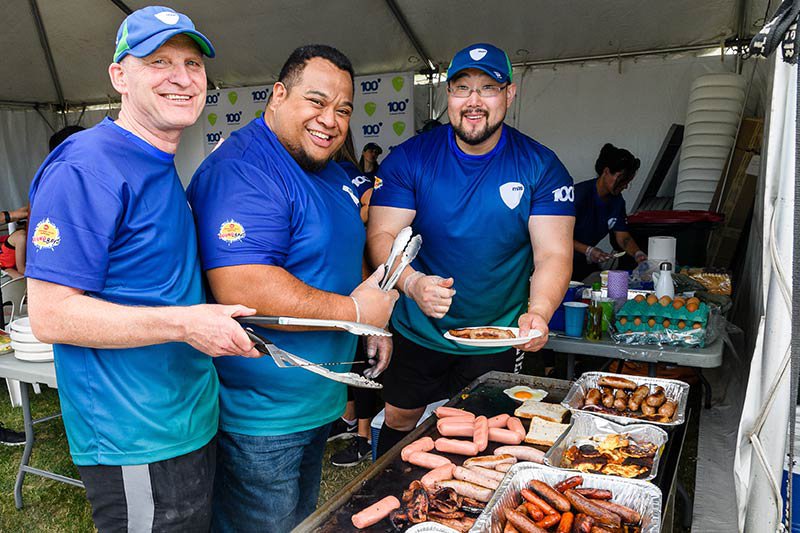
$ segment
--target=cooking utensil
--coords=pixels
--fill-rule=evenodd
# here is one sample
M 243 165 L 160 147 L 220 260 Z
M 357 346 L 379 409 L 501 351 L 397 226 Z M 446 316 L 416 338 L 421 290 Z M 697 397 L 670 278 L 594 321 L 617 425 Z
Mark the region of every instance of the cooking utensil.
M 625 251 L 622 251 L 612 254 L 612 257 L 617 258 L 619 258 L 625 255 L 626 253 Z
M 362 336 L 391 336 L 391 333 L 383 329 L 367 324 L 347 321 L 305 318 L 286 317 L 278 316 L 246 316 L 235 318 L 240 323 L 246 323 L 263 326 L 268 325 L 303 326 L 314 327 L 333 328 L 342 329 L 352 334 Z
M 422 241 L 421 235 L 416 235 L 409 241 L 408 245 L 403 252 L 402 256 L 397 268 L 388 279 L 385 284 L 380 287 L 384 292 L 393 289 L 405 268 L 415 259 L 421 247 Z
M 258 334 L 251 328 L 244 326 L 244 329 L 248 336 L 255 344 L 256 350 L 266 355 L 270 355 L 277 366 L 281 368 L 298 367 L 316 374 L 328 379 L 361 388 L 381 389 L 382 385 L 352 372 L 338 373 L 327 369 L 322 365 L 349 364 L 353 363 L 313 363 L 279 348 L 268 339 Z
M 397 258 L 406 247 L 412 236 L 412 230 L 410 226 L 407 226 L 400 231 L 395 238 L 389 256 L 384 264 L 385 269 L 383 277 L 380 284 L 381 288 L 388 279 L 391 273 L 391 268 Z

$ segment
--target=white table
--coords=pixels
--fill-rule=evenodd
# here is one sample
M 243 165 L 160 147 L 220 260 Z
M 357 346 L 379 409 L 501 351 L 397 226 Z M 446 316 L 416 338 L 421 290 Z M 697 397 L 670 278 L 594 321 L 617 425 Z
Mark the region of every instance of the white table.
M 13 353 L 0 356 L 0 378 L 14 379 L 21 382 L 21 406 L 23 410 L 25 437 L 25 445 L 16 480 L 14 490 L 15 504 L 18 509 L 23 508 L 22 488 L 26 473 L 34 474 L 65 483 L 83 488 L 83 483 L 79 480 L 29 466 L 29 462 L 34 442 L 34 424 L 39 423 L 62 417 L 60 413 L 37 419 L 32 419 L 28 389 L 29 385 L 38 384 L 43 384 L 53 388 L 57 388 L 56 376 L 53 362 L 27 362 L 16 359 Z

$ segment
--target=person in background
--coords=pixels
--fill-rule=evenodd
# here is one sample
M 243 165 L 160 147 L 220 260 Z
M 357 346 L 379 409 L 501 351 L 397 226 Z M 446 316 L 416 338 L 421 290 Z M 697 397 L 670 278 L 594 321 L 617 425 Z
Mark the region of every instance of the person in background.
M 575 204 L 576 218 L 573 242 L 573 280 L 582 281 L 591 273 L 600 270 L 599 265 L 614 257 L 599 248 L 598 243 L 612 232 L 618 246 L 638 263 L 646 260 L 647 256 L 639 247 L 627 229 L 626 220 L 626 205 L 622 194 L 633 180 L 640 165 L 640 160 L 627 150 L 618 148 L 607 142 L 602 148 L 595 164 L 597 178 L 584 181 L 575 185 Z
M 334 466 L 345 467 L 354 466 L 369 458 L 371 454 L 371 421 L 380 409 L 380 399 L 376 390 L 353 387 L 348 387 L 348 398 L 344 415 L 332 423 L 328 442 L 340 439 L 349 439 L 346 448 L 332 455 L 330 461 Z M 366 174 L 355 162 L 352 135 L 349 131 L 345 143 L 333 158 L 346 172 L 361 202 L 361 220 L 366 224 L 368 215 L 369 201 L 373 184 L 373 177 Z M 358 342 L 355 360 L 365 360 L 367 355 L 365 342 Z M 367 367 L 364 363 L 352 366 L 352 371 L 361 374 Z M 369 274 L 365 262 L 363 270 L 364 278 Z M 368 357 L 374 357 L 373 353 Z
M 452 396 L 482 374 L 494 370 L 514 372 L 521 357 L 516 350 L 539 351 L 547 341 L 549 320 L 568 289 L 574 217 L 572 179 L 554 152 L 503 122 L 516 94 L 510 61 L 504 51 L 488 43 L 476 43 L 456 53 L 447 71 L 447 111 L 450 124 L 415 136 L 394 149 L 382 163 L 371 201 L 368 228 L 368 254 L 374 266 L 387 260 L 397 233 L 409 225 L 424 239 L 416 260 L 401 274 L 397 286 L 403 294 L 393 315 L 395 354 L 383 379 L 386 419 L 378 439 L 378 451 L 381 455 L 413 430 L 428 403 Z M 521 337 L 536 329 L 543 334 L 515 347 L 468 347 L 442 337 L 446 330 L 470 326 L 519 326 Z
M 16 278 L 23 277 L 25 272 L 25 259 L 26 229 L 18 224 L 18 229 L 7 235 L 0 236 L 0 268 L 12 278 Z M 28 206 L 24 206 L 12 211 L 1 211 L 2 218 L 0 224 L 19 223 L 27 219 L 29 212 Z
M 28 307 L 33 333 L 40 341 L 53 344 L 59 397 L 70 450 L 91 504 L 94 524 L 101 533 L 124 531 L 207 531 L 210 526 L 219 408 L 219 385 L 212 359 L 221 356 L 261 357 L 235 317 L 254 314 L 254 310 L 240 305 L 207 305 L 205 301 L 194 222 L 173 160 L 184 129 L 196 123 L 205 103 L 207 80 L 203 56 L 214 57 L 214 48 L 187 16 L 168 8 L 152 6 L 133 11 L 121 24 L 109 73 L 112 86 L 122 96 L 118 120 L 107 118 L 92 128 L 71 136 L 50 154 L 34 177 L 29 196 L 31 207 L 27 253 Z

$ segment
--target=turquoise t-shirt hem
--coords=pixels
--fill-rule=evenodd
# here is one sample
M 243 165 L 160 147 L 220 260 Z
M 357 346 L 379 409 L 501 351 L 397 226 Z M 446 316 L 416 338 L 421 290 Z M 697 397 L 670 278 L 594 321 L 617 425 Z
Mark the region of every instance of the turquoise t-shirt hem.
M 344 412 L 344 404 L 340 409 L 329 415 L 315 419 L 311 421 L 306 420 L 304 424 L 286 425 L 277 426 L 273 423 L 267 424 L 244 425 L 232 423 L 220 422 L 220 429 L 226 432 L 258 437 L 278 436 L 301 432 L 319 427 L 334 421 Z

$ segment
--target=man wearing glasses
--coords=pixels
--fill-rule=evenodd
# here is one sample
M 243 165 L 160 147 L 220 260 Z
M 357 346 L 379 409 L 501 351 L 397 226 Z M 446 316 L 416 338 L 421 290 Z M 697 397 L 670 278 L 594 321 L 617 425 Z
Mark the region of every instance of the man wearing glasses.
M 516 94 L 510 61 L 504 51 L 481 42 L 457 52 L 448 69 L 448 127 L 437 128 L 413 138 L 393 150 L 382 164 L 373 194 L 368 223 L 368 252 L 374 266 L 387 259 L 396 234 L 408 224 L 423 237 L 423 246 L 415 261 L 405 270 L 396 286 L 403 291 L 392 318 L 395 355 L 383 378 L 387 418 L 379 436 L 378 451 L 383 454 L 413 429 L 428 403 L 451 396 L 480 375 L 492 370 L 515 372 L 518 349 L 537 352 L 546 342 L 550 317 L 563 298 L 570 278 L 574 219 L 573 181 L 554 152 L 502 122 Z M 448 329 L 472 326 L 512 326 L 519 325 L 521 338 L 538 329 L 544 335 L 514 348 L 476 348 L 459 345 L 442 337 Z

